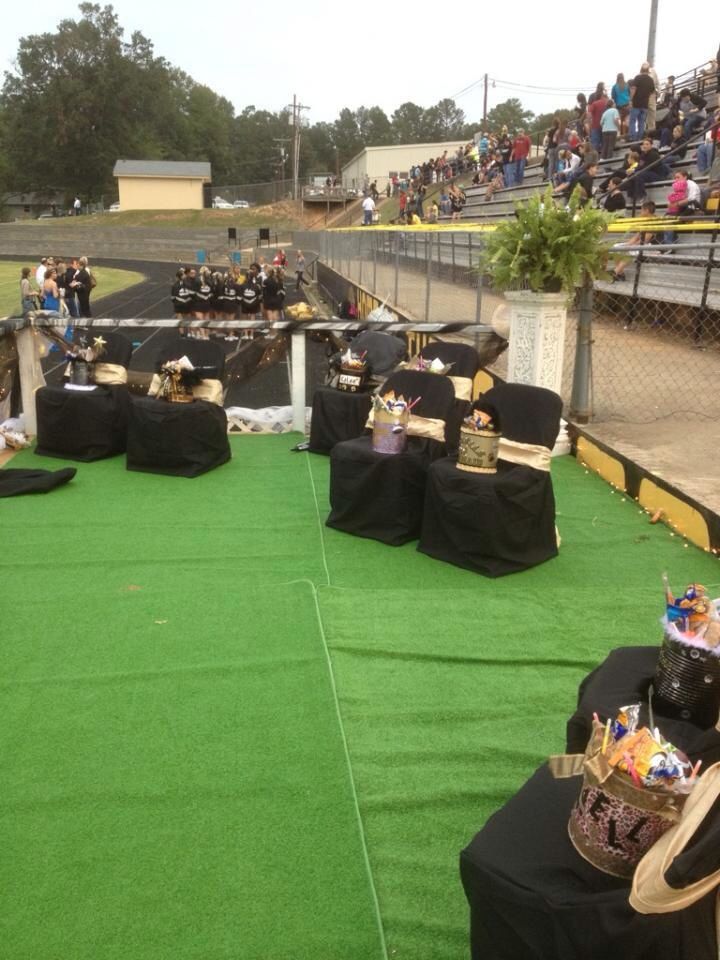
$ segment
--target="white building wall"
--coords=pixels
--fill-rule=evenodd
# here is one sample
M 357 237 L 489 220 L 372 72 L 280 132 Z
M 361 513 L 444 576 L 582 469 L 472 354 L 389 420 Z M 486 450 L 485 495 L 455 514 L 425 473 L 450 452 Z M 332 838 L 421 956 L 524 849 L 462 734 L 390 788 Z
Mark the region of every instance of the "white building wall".
M 371 182 L 376 179 L 380 191 L 384 190 L 391 171 L 399 174 L 409 171 L 412 166 L 442 155 L 445 150 L 451 157 L 460 146 L 464 147 L 467 140 L 450 142 L 376 147 L 366 148 L 343 167 L 341 173 L 343 184 L 349 188 L 361 188 L 366 174 Z

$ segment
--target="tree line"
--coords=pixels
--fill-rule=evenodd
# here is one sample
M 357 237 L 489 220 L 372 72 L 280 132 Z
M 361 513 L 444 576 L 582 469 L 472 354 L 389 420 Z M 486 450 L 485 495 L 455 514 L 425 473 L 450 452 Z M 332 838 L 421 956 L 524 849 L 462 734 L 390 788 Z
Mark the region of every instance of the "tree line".
M 0 99 L 0 191 L 77 192 L 92 200 L 117 189 L 111 172 L 117 159 L 211 161 L 214 184 L 237 184 L 269 181 L 290 175 L 291 163 L 280 144 L 293 138 L 292 111 L 271 112 L 248 105 L 237 114 L 231 102 L 154 53 L 152 41 L 136 31 L 127 40 L 113 7 L 84 2 L 79 5 L 80 17 L 61 21 L 54 32 L 27 36 L 20 41 L 14 70 L 6 73 Z M 305 125 L 301 136 L 300 174 L 335 173 L 365 146 L 471 139 L 482 126 L 481 121 L 469 122 L 454 100 L 446 98 L 427 109 L 411 102 L 401 104 L 389 117 L 379 106 L 342 109 L 335 121 Z M 534 116 L 515 98 L 495 107 L 487 117 L 487 129 L 533 127 Z

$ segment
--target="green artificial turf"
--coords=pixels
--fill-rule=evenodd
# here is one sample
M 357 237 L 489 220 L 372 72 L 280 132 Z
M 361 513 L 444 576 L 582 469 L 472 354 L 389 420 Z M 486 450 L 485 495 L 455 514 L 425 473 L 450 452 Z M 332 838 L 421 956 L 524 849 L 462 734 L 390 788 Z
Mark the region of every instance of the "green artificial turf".
M 467 911 L 456 867 L 459 850 L 548 754 L 561 752 L 579 681 L 613 646 L 659 642 L 663 570 L 677 589 L 696 579 L 718 592 L 718 561 L 683 543 L 569 458 L 553 461 L 553 473 L 563 545 L 558 559 L 521 574 L 492 581 L 425 557 L 409 545 L 397 549 L 325 529 L 329 460 L 289 451 L 293 437 L 233 437 L 233 462 L 193 481 L 125 472 L 122 460 L 80 465 L 74 482 L 48 495 L 0 500 L 0 540 L 4 590 L 1 863 L 3 951 L 11 960 L 163 960 L 167 958 L 262 960 L 372 960 L 383 957 L 365 859 L 364 836 L 390 959 L 443 960 L 467 957 Z M 10 465 L 61 466 L 25 452 Z M 324 643 L 330 650 L 342 722 L 338 718 Z

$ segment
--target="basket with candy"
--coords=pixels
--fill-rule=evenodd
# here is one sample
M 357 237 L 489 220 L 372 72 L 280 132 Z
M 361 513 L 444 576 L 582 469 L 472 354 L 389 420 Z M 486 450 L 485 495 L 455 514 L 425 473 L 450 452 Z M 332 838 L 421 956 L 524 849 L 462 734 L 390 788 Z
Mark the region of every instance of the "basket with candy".
M 653 683 L 656 709 L 670 716 L 677 716 L 704 728 L 717 723 L 720 706 L 720 616 L 717 602 L 709 597 L 704 586 L 694 583 L 689 585 L 682 596 L 674 597 L 665 576 L 666 613 L 663 618 L 664 638 Z
M 373 399 L 373 430 L 372 445 L 375 452 L 390 454 L 402 453 L 407 448 L 407 437 L 410 413 L 413 407 L 418 403 L 420 398 L 408 402 L 403 395 L 397 395 L 391 390 L 382 396 L 376 395 Z
M 657 728 L 639 727 L 640 704 L 621 708 L 617 718 L 604 726 L 596 720 L 583 762 L 583 783 L 579 798 L 571 812 L 568 830 L 573 845 L 583 857 L 603 872 L 620 877 L 631 877 L 637 865 L 649 848 L 679 819 L 684 803 L 696 780 L 700 762 L 693 768 L 686 756 L 665 739 Z
M 457 465 L 458 469 L 469 472 L 490 474 L 496 472 L 500 439 L 501 435 L 498 414 L 493 405 L 480 400 L 475 402 L 470 413 L 461 424 Z
M 337 383 L 337 389 L 346 392 L 360 392 L 364 387 L 368 376 L 367 351 L 364 351 L 360 354 L 355 354 L 349 349 L 340 357 L 340 373 Z

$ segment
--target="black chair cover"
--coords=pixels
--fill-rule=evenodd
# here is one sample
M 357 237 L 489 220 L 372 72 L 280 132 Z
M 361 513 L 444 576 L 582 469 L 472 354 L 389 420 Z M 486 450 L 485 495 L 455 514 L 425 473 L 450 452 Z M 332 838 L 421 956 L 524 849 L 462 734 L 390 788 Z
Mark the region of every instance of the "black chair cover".
M 419 354 L 426 360 L 440 359 L 444 364 L 453 363 L 448 375 L 473 379 L 480 368 L 478 353 L 472 345 L 437 340 L 424 345 Z
M 398 364 L 405 358 L 407 348 L 404 340 L 389 333 L 371 330 L 366 330 L 360 332 L 350 343 L 350 349 L 355 353 L 367 352 L 367 361 L 370 375 L 377 380 L 389 376 Z
M 309 451 L 328 455 L 336 443 L 362 436 L 365 431 L 365 427 L 372 402 L 372 394 L 368 392 L 357 393 L 343 392 L 330 387 L 320 387 L 313 393 L 311 427 L 309 442 Z
M 387 377 L 406 354 L 406 346 L 403 340 L 390 334 L 366 329 L 352 340 L 348 347 L 355 353 L 367 352 L 368 373 L 372 380 L 368 383 L 366 392 L 359 393 L 349 393 L 326 387 L 318 388 L 313 395 L 309 451 L 328 455 L 336 443 L 362 436 L 371 406 L 371 392 L 378 382 Z
M 489 820 L 460 856 L 461 877 L 470 908 L 471 960 L 691 960 L 717 960 L 714 890 L 689 908 L 671 914 L 638 915 L 628 903 L 631 882 L 606 875 L 582 858 L 569 839 L 567 827 L 570 811 L 580 792 L 581 777 L 554 780 L 547 765 L 541 767 L 509 802 Z M 699 859 L 713 848 L 699 842 L 695 861 L 676 864 L 686 883 Z
M 227 418 L 223 408 L 211 402 L 198 400 L 186 404 L 169 402 L 152 398 L 138 398 L 132 402 L 127 443 L 127 469 L 176 476 L 195 477 L 230 460 L 231 454 L 227 431 Z
M 433 464 L 428 472 L 422 527 L 418 550 L 436 558 L 491 577 L 500 576 L 532 567 L 557 555 L 554 496 L 550 472 L 499 460 L 497 474 L 477 474 L 459 470 L 454 459 L 446 458 Z M 498 409 L 502 434 L 516 442 L 538 444 L 551 448 L 558 437 L 561 399 L 550 390 L 518 384 L 499 384 L 483 395 Z
M 103 328 L 87 328 L 75 327 L 73 331 L 73 342 L 77 344 L 81 343 L 91 346 L 95 337 L 101 337 L 106 341 L 103 354 L 100 358 L 100 362 L 117 364 L 127 368 L 130 363 L 133 351 L 132 343 L 126 336 L 114 331 L 107 331 Z
M 174 333 L 170 337 L 164 338 L 155 353 L 155 369 L 157 373 L 165 362 L 178 359 L 184 355 L 188 358 L 195 367 L 202 368 L 203 378 L 223 380 L 225 368 L 225 353 L 221 345 L 213 341 L 179 336 Z
M 113 456 L 125 451 L 126 445 L 130 399 L 126 386 L 98 386 L 92 391 L 76 391 L 59 387 L 41 387 L 36 393 L 37 435 L 36 454 L 88 462 Z
M 31 469 L 5 468 L 0 471 L 0 498 L 8 497 L 32 493 L 45 493 L 70 481 L 76 474 L 76 468 L 66 468 L 56 471 L 49 471 L 41 469 Z
M 420 527 L 426 475 L 429 462 L 445 453 L 445 445 L 437 440 L 410 437 L 405 453 L 394 455 L 377 454 L 372 450 L 372 437 L 362 437 L 336 444 L 331 453 L 330 502 L 332 507 L 326 525 L 356 535 L 376 539 L 391 545 L 400 545 L 417 537 Z M 419 416 L 447 421 L 452 414 L 454 402 L 454 392 L 451 382 L 445 377 L 418 371 L 398 371 L 385 382 L 383 393 L 392 389 L 407 399 L 421 398 L 411 412 Z
M 615 717 L 621 707 L 638 702 L 642 703 L 640 722 L 644 725 L 649 725 L 648 691 L 656 669 L 659 653 L 658 646 L 621 647 L 611 651 L 603 663 L 585 677 L 579 688 L 577 709 L 568 721 L 566 731 L 567 753 L 583 753 L 591 734 L 593 713 L 597 713 L 602 723 Z M 678 718 L 667 716 L 657 707 L 653 712 L 653 722 L 667 739 L 687 754 L 693 762 L 702 759 L 704 769 L 720 760 L 720 733 L 714 725 L 704 728 Z

